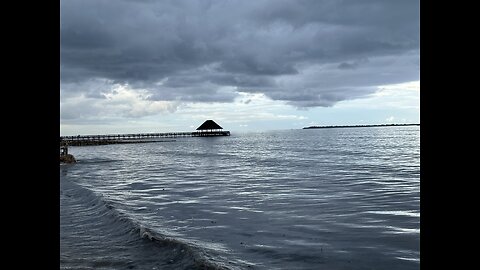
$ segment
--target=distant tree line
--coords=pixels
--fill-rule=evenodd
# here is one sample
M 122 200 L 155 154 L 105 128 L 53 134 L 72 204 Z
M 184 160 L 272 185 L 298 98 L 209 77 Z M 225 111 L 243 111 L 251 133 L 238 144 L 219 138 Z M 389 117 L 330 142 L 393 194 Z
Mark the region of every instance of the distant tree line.
M 375 125 L 342 125 L 336 126 L 338 125 L 320 126 L 313 126 L 305 127 L 302 129 L 311 129 L 330 128 L 343 128 L 362 127 L 378 127 L 397 126 L 420 126 L 420 124 L 379 124 Z

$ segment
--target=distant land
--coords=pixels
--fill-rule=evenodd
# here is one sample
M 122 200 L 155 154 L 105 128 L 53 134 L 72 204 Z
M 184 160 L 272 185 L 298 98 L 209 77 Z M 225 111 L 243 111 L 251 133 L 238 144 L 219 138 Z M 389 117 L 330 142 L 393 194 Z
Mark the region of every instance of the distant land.
M 312 126 L 302 128 L 304 129 L 313 129 L 332 128 L 347 128 L 366 127 L 380 127 L 399 126 L 420 126 L 420 124 L 380 124 L 376 125 L 352 125 L 334 126 Z

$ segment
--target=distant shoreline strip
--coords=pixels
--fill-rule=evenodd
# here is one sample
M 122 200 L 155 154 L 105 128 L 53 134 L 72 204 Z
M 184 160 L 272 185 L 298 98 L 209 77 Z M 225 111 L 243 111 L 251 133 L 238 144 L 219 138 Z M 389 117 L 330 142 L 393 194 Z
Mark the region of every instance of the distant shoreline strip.
M 302 128 L 304 129 L 317 129 L 336 128 L 350 128 L 369 127 L 379 127 L 404 126 L 420 126 L 420 124 L 381 124 L 377 125 L 353 125 L 335 126 L 312 126 Z

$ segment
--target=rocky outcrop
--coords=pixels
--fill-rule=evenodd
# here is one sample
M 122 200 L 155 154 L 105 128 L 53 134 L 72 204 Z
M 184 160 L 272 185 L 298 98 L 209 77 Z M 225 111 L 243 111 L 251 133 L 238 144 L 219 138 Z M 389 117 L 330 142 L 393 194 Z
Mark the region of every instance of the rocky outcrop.
M 60 162 L 63 163 L 76 163 L 76 160 L 73 155 L 69 154 L 65 154 L 67 155 L 60 155 Z

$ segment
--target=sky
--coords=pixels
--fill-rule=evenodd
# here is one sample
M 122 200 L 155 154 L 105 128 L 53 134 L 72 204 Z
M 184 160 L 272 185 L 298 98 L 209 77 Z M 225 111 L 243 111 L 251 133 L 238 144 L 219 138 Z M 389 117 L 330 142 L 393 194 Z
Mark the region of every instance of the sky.
M 419 0 L 413 0 L 180 0 L 66 0 L 60 2 L 60 135 L 114 134 L 123 133 L 193 131 L 207 119 L 212 119 L 226 130 L 237 132 L 295 129 L 313 125 L 344 125 L 406 123 L 420 123 L 420 103 Z

